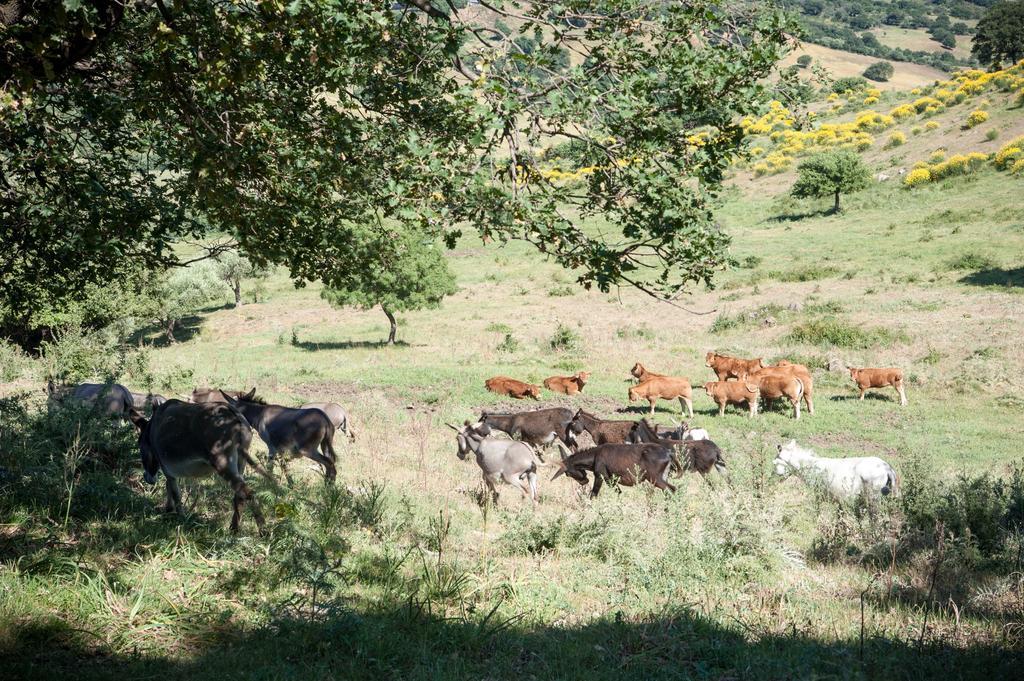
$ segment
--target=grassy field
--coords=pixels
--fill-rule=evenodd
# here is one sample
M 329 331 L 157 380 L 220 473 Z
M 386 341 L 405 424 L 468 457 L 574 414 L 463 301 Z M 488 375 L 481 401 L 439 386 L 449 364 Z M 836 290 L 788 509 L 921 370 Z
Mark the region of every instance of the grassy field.
M 795 64 L 800 55 L 806 54 L 822 65 L 836 78 L 855 76 L 861 76 L 868 66 L 880 60 L 876 57 L 838 50 L 811 43 L 802 43 L 799 48 L 790 53 L 782 63 L 786 65 Z M 928 84 L 948 76 L 943 71 L 927 66 L 905 62 L 891 62 L 894 68 L 894 75 L 887 82 L 874 84 L 879 88 L 886 91 L 895 90 L 906 90 Z
M 781 184 L 737 184 L 724 196 L 719 219 L 732 238 L 735 266 L 722 274 L 715 290 L 698 290 L 678 301 L 696 315 L 629 291 L 583 292 L 567 274 L 522 244 L 486 245 L 467 237 L 450 256 L 461 289 L 438 310 L 400 314 L 399 346 L 384 347 L 385 319 L 380 311 L 332 310 L 314 286 L 296 290 L 281 272 L 267 282 L 265 302 L 206 309 L 187 322 L 173 345 L 148 335 L 147 369 L 124 379 L 136 388 L 145 374 L 157 390 L 178 395 L 198 385 L 248 388 L 281 405 L 328 398 L 349 407 L 359 438 L 353 446 L 339 439 L 339 485 L 328 489 L 311 462 L 292 463 L 296 484 L 279 492 L 250 475 L 271 522 L 263 537 L 246 515 L 239 538 L 227 534 L 230 496 L 221 480 L 185 483 L 187 517 L 161 516 L 163 487 L 142 484 L 131 429 L 81 429 L 42 408 L 42 366 L 31 366 L 2 388 L 0 439 L 0 656 L 5 678 L 430 678 L 935 678 L 1009 678 L 1019 672 L 1024 646 L 1024 582 L 1021 563 L 1024 480 L 1019 470 L 1024 433 L 1024 229 L 1020 179 L 987 170 L 909 191 L 884 182 L 849 198 L 841 215 L 826 214 L 827 203 L 788 199 Z M 701 391 L 695 391 L 696 426 L 707 428 L 726 454 L 730 479 L 683 478 L 674 497 L 646 488 L 607 489 L 594 501 L 578 495 L 577 484 L 541 468 L 541 501 L 536 509 L 507 487 L 496 507 L 481 503 L 479 469 L 459 459 L 447 423 L 473 419 L 483 409 L 526 408 L 483 391 L 483 379 L 501 373 L 532 381 L 585 368 L 594 374 L 582 397 L 564 398 L 548 393 L 543 403 L 580 406 L 606 417 L 637 418 L 641 407 L 626 402 L 627 373 L 634 361 L 702 383 L 713 378 L 702 357 L 708 349 L 807 362 L 815 370 L 817 414 L 795 421 L 781 406 L 752 420 L 732 408 L 722 419 Z M 848 510 L 811 492 L 799 479 L 775 479 L 770 466 L 776 445 L 791 438 L 828 456 L 882 455 L 900 472 L 902 493 L 874 508 Z M 827 371 L 830 360 L 856 366 L 902 366 L 908 377 L 909 406 L 899 407 L 893 391 L 876 391 L 860 403 L 847 373 Z M 659 406 L 657 421 L 679 418 L 677 401 Z

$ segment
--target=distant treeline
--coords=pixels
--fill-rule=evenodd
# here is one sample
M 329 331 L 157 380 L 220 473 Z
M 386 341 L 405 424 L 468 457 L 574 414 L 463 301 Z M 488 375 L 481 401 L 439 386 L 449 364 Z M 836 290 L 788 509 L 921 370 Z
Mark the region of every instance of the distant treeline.
M 973 31 L 963 20 L 978 20 L 995 0 L 940 0 L 933 2 L 918 0 L 831 0 L 782 0 L 782 5 L 796 14 L 804 30 L 804 39 L 828 47 L 890 60 L 910 62 L 947 70 L 962 66 L 973 65 L 972 61 L 957 59 L 949 50 L 956 46 L 956 36 L 972 35 Z M 889 27 L 927 30 L 935 42 L 935 51 L 925 51 L 891 47 L 882 44 L 869 29 Z

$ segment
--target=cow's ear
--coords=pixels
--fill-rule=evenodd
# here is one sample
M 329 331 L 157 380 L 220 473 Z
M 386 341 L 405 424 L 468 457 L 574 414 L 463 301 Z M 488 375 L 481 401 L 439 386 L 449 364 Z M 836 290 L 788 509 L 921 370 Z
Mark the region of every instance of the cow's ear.
M 134 408 L 131 408 L 128 414 L 129 418 L 138 431 L 142 431 L 148 423 L 148 420 L 143 415 L 143 414 Z

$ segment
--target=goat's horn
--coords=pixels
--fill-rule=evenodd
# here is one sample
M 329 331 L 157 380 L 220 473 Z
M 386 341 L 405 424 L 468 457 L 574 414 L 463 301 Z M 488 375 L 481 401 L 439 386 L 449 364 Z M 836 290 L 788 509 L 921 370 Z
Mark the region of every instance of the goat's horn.
M 565 473 L 565 469 L 564 465 L 561 465 L 558 471 L 556 471 L 556 472 L 551 479 L 553 481 L 564 474 Z
M 461 430 L 455 426 L 449 423 L 445 422 L 445 425 L 454 430 L 457 432 L 461 432 Z

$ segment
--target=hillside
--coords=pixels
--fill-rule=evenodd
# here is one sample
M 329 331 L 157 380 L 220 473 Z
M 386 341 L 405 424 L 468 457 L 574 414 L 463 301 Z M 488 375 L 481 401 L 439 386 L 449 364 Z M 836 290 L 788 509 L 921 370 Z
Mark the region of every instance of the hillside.
M 496 244 L 465 236 L 448 255 L 460 288 L 439 309 L 400 314 L 399 345 L 385 347 L 386 321 L 380 310 L 331 309 L 317 285 L 297 289 L 281 269 L 260 284 L 259 301 L 233 307 L 231 293 L 185 320 L 174 344 L 152 327 L 119 349 L 96 339 L 57 338 L 44 360 L 3 354 L 0 423 L 0 663 L 9 678 L 136 678 L 545 679 L 1014 678 L 1024 660 L 1024 590 L 1021 579 L 1024 515 L 1024 213 L 1024 151 L 1010 143 L 1024 134 L 1022 65 L 998 74 L 971 73 L 917 84 L 921 91 L 848 92 L 814 105 L 814 123 L 800 130 L 782 105 L 746 126 L 759 153 L 731 179 L 718 212 L 734 260 L 711 289 L 697 288 L 671 305 L 630 290 L 583 291 L 568 274 L 524 243 Z M 185 517 L 163 514 L 164 487 L 143 482 L 134 429 L 46 408 L 43 384 L 57 363 L 77 367 L 109 351 L 120 381 L 177 396 L 199 385 L 250 389 L 275 404 L 335 399 L 350 411 L 357 441 L 338 439 L 338 484 L 329 487 L 310 460 L 294 460 L 275 485 L 248 471 L 269 530 L 260 536 L 247 509 L 239 537 L 227 534 L 233 494 L 218 477 L 183 481 Z M 695 427 L 706 428 L 725 454 L 728 477 L 683 473 L 674 496 L 644 486 L 605 489 L 593 500 L 571 479 L 555 479 L 557 453 L 541 468 L 537 508 L 508 485 L 488 504 L 475 460 L 459 460 L 451 425 L 478 418 L 481 411 L 564 406 L 612 419 L 638 419 L 647 405 L 627 402 L 628 371 L 637 360 L 654 370 L 688 377 L 694 387 Z M 698 386 L 715 378 L 703 359 L 708 350 L 805 363 L 814 375 L 815 414 L 796 419 L 778 403 L 753 419 L 734 407 L 722 416 Z M 841 506 L 797 477 L 776 475 L 776 447 L 792 439 L 830 457 L 882 456 L 900 474 L 898 495 Z M 817 149 L 861 147 L 873 170 L 892 175 L 846 200 L 844 213 L 829 214 L 824 203 L 789 198 L 795 164 Z M 580 370 L 593 374 L 582 395 L 570 398 L 545 392 L 540 403 L 515 402 L 484 391 L 483 380 L 500 373 L 535 382 Z M 858 400 L 848 366 L 896 366 L 905 372 L 909 405 L 900 408 L 890 387 Z M 926 163 L 929 179 L 908 187 L 895 170 Z M 680 418 L 678 401 L 660 402 L 653 420 L 666 425 Z M 990 114 L 985 123 L 961 130 L 974 109 Z M 254 434 L 252 454 L 266 463 L 267 448 Z M 755 170 L 769 157 L 788 159 L 777 169 Z M 884 149 L 896 131 L 907 141 Z

